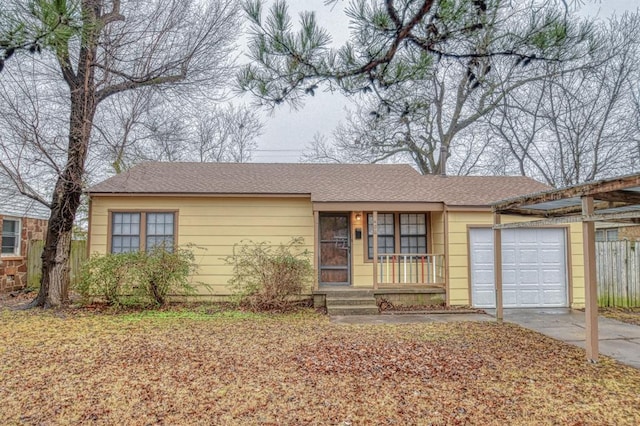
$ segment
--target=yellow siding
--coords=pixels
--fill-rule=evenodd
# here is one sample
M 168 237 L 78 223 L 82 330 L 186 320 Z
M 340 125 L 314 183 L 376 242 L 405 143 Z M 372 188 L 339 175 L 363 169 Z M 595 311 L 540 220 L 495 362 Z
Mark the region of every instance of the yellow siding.
M 468 233 L 468 227 L 490 226 L 493 222 L 492 212 L 448 212 L 448 219 L 449 239 L 448 243 L 449 255 L 449 299 L 451 305 L 466 305 L 471 304 L 470 295 L 470 287 Z M 582 233 L 580 224 L 572 224 L 570 228 L 569 237 L 568 279 L 571 286 L 570 297 L 570 303 L 572 307 L 579 307 L 584 306 L 584 278 L 582 250 Z M 502 216 L 503 223 L 526 221 L 526 218 Z
M 445 254 L 444 225 L 444 212 L 431 212 L 430 217 L 430 228 L 428 231 L 428 235 L 431 239 L 431 253 L 438 254 Z
M 355 214 L 352 214 L 351 218 L 352 228 L 352 245 L 351 243 L 352 263 L 351 267 L 352 285 L 355 287 L 363 287 L 372 288 L 373 284 L 373 262 L 365 261 L 366 253 L 367 235 L 366 222 L 364 219 L 366 213 L 362 213 L 361 219 L 358 223 L 355 218 Z M 356 228 L 362 229 L 362 237 L 359 241 L 355 239 L 355 232 Z
M 232 254 L 233 245 L 243 240 L 252 240 L 258 242 L 267 241 L 274 245 L 288 242 L 292 236 L 300 236 L 304 238 L 305 248 L 313 254 L 314 250 L 313 221 L 312 205 L 309 199 L 291 198 L 218 198 L 196 197 L 93 197 L 91 210 L 90 249 L 91 253 L 105 253 L 107 249 L 107 226 L 109 209 L 118 210 L 178 210 L 178 226 L 177 243 L 182 246 L 189 244 L 195 245 L 194 252 L 198 269 L 193 279 L 196 283 L 204 283 L 197 288 L 201 294 L 227 295 L 231 293 L 227 284 L 232 272 L 232 268 L 224 263 L 223 258 Z

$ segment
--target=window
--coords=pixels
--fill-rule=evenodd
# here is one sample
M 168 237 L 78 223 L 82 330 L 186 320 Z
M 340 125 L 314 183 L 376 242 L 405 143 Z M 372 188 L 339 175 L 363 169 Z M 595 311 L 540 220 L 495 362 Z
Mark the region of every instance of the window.
M 609 229 L 605 229 L 597 230 L 596 229 L 595 240 L 600 242 L 605 241 L 617 241 L 618 239 L 618 228 L 613 228 Z
M 174 213 L 147 213 L 146 218 L 146 245 L 147 251 L 158 246 L 162 247 L 169 251 L 172 251 L 174 243 Z
M 425 214 L 400 214 L 400 253 L 426 253 L 426 219 Z
M 138 251 L 140 248 L 140 213 L 112 213 L 112 238 L 111 253 L 124 253 Z
M 112 212 L 112 218 L 111 241 L 111 253 L 123 253 L 132 252 L 140 250 L 149 250 L 157 246 L 162 245 L 168 250 L 172 250 L 174 245 L 174 233 L 175 213 L 171 212 Z
M 394 214 L 381 213 L 377 215 L 378 225 L 378 253 L 393 253 L 395 248 L 394 227 Z M 367 214 L 368 232 L 368 258 L 373 259 L 373 214 Z
M 1 254 L 4 256 L 20 256 L 21 223 L 20 219 L 5 218 L 2 222 L 2 241 Z
M 378 254 L 392 253 L 396 252 L 395 247 L 400 246 L 400 253 L 426 253 L 427 249 L 426 228 L 426 214 L 408 214 L 378 213 Z M 369 213 L 367 216 L 368 230 L 368 259 L 373 259 L 373 214 Z M 395 225 L 399 222 L 399 226 Z

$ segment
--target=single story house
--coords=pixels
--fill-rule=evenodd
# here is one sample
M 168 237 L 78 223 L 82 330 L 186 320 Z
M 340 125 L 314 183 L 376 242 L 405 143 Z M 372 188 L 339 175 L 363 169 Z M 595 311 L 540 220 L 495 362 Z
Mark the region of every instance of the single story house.
M 181 245 L 193 244 L 198 265 L 197 281 L 208 284 L 202 295 L 221 297 L 230 295 L 228 281 L 233 270 L 223 260 L 241 240 L 266 241 L 276 244 L 288 242 L 292 237 L 303 237 L 306 249 L 311 253 L 316 274 L 309 292 L 317 296 L 336 289 L 364 289 L 391 299 L 414 303 L 427 300 L 439 300 L 451 305 L 493 306 L 495 299 L 493 283 L 492 202 L 507 198 L 548 189 L 546 185 L 525 177 L 468 177 L 422 176 L 409 165 L 351 164 L 231 164 L 210 163 L 144 163 L 88 189 L 90 201 L 88 250 L 90 254 L 142 250 L 160 241 Z M 582 252 L 582 238 L 579 225 L 563 225 L 546 228 L 519 229 L 503 233 L 504 284 L 505 306 L 580 306 L 584 304 Z
M 5 293 L 22 289 L 27 286 L 28 278 L 28 265 L 27 261 L 29 244 L 32 240 L 44 240 L 49 214 L 49 210 L 30 198 L 2 189 L 0 193 L 0 224 L 2 231 L 2 238 L 0 258 L 0 293 Z

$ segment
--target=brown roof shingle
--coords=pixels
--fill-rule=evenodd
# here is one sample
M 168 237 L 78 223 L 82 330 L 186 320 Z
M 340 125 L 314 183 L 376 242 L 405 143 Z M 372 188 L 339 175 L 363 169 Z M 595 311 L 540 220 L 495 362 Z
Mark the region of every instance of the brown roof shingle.
M 90 188 L 88 192 L 92 194 L 110 193 L 209 194 L 308 194 L 313 202 L 443 202 L 450 205 L 487 205 L 500 199 L 548 189 L 547 186 L 526 177 L 458 177 L 422 176 L 409 165 L 353 164 L 315 164 L 243 163 L 166 163 L 152 162 L 139 165 L 122 174 L 110 178 Z

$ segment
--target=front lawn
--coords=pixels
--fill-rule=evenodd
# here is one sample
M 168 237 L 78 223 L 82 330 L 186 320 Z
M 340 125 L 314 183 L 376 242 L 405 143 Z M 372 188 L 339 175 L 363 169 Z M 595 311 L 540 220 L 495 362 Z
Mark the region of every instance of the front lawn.
M 209 313 L 202 309 L 120 314 L 93 313 L 83 310 L 17 312 L 0 309 L 0 424 L 274 424 L 305 424 L 340 425 L 355 424 L 640 424 L 640 372 L 605 358 L 597 366 L 585 363 L 584 351 L 511 324 L 475 323 L 352 326 L 331 324 L 325 317 L 312 313 L 284 315 L 257 315 L 237 312 Z

